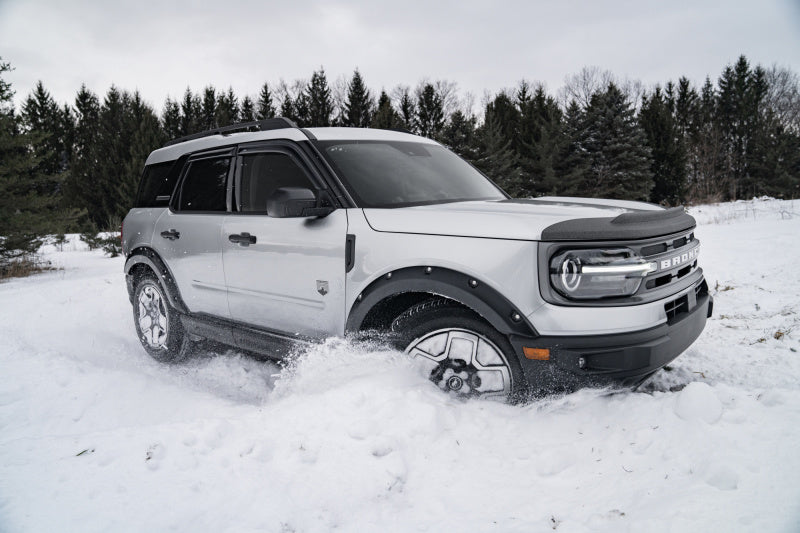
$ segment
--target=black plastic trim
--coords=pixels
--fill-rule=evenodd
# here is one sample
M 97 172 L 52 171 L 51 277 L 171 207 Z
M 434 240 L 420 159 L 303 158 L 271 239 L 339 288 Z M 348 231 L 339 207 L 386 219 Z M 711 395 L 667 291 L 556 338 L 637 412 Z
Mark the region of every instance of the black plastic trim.
M 278 331 L 255 327 L 247 324 L 202 313 L 181 313 L 181 320 L 184 326 L 189 333 L 221 343 L 264 355 L 276 359 L 285 358 L 289 353 L 289 349 L 301 345 L 319 342 L 323 340 Z
M 348 273 L 352 270 L 355 264 L 355 252 L 356 236 L 353 234 L 346 234 L 345 253 L 345 272 Z
M 541 237 L 543 241 L 577 241 L 634 240 L 660 236 L 690 230 L 696 226 L 696 222 L 694 218 L 686 213 L 682 206 L 669 209 L 654 211 L 642 211 L 625 213 L 613 218 L 581 218 L 559 222 L 544 229 Z
M 533 390 L 573 390 L 587 385 L 596 386 L 618 385 L 627 386 L 637 385 L 680 355 L 701 335 L 713 305 L 712 297 L 706 292 L 700 294 L 689 311 L 680 315 L 675 319 L 650 329 L 622 334 L 582 336 L 549 336 L 536 338 L 513 335 L 508 337 L 517 354 L 527 381 Z M 550 350 L 550 361 L 531 360 L 524 357 L 523 346 L 533 348 L 546 348 Z M 582 358 L 584 362 L 583 366 L 579 363 Z
M 144 264 L 152 270 L 162 281 L 165 287 L 168 300 L 172 307 L 182 313 L 187 313 L 188 309 L 183 300 L 174 277 L 169 268 L 156 251 L 149 247 L 141 246 L 132 250 L 126 260 L 124 271 L 126 275 L 126 283 L 129 295 L 132 302 L 135 278 L 130 273 L 136 264 Z
M 456 301 L 470 308 L 484 318 L 496 329 L 504 334 L 533 335 L 537 334 L 533 326 L 527 319 L 506 297 L 480 280 L 459 272 L 444 268 L 419 266 L 400 269 L 384 275 L 374 281 L 361 293 L 349 312 L 346 329 L 349 333 L 361 330 L 370 311 L 387 299 L 410 293 L 427 293 L 432 296 L 442 296 Z

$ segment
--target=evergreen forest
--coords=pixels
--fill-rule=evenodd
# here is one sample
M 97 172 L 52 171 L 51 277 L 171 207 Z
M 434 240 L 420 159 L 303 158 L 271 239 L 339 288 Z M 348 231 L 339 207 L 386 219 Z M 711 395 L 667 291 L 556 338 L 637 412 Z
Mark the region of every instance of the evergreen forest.
M 331 82 L 322 67 L 307 80 L 262 85 L 251 95 L 236 95 L 231 88 L 186 88 L 179 100 L 167 98 L 159 111 L 135 92 L 112 86 L 101 96 L 82 85 L 72 102 L 57 102 L 40 81 L 15 109 L 13 87 L 5 80 L 13 65 L 0 60 L 0 267 L 35 252 L 45 236 L 74 232 L 118 231 L 121 220 L 133 204 L 146 155 L 170 139 L 232 124 L 283 116 L 303 127 L 333 126 L 399 129 L 437 140 L 472 163 L 514 197 L 561 195 L 642 200 L 667 206 L 744 199 L 765 195 L 791 199 L 800 196 L 800 78 L 788 68 L 752 65 L 745 56 L 724 67 L 714 82 L 710 76 L 698 87 L 685 77 L 649 88 L 593 67 L 568 77 L 558 93 L 550 93 L 543 85 L 523 80 L 514 87 L 486 96 L 478 107 L 469 95 L 460 95 L 455 81 L 422 79 L 414 88 L 406 85 L 375 91 L 358 71 Z

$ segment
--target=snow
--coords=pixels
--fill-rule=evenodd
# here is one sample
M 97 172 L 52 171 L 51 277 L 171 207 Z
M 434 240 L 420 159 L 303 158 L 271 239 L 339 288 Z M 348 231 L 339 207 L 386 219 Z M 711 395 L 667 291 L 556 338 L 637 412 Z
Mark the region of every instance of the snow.
M 0 284 L 0 531 L 258 531 L 281 532 L 351 531 L 565 531 L 800 531 L 800 298 L 800 202 L 761 200 L 692 208 L 703 245 L 701 262 L 715 298 L 715 313 L 698 342 L 637 392 L 588 390 L 518 406 L 452 399 L 424 379 L 424 372 L 401 354 L 335 339 L 302 353 L 285 368 L 236 353 L 204 353 L 182 365 L 161 365 L 147 356 L 135 336 L 119 258 L 111 259 L 71 241 L 61 251 L 48 247 L 47 256 L 60 270 Z

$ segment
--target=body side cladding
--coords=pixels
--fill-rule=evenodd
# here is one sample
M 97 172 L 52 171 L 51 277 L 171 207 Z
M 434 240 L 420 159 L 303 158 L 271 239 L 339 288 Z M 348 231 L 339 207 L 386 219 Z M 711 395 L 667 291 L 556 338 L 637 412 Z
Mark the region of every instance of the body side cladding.
M 154 272 L 163 282 L 171 306 L 181 313 L 189 313 L 188 309 L 181 296 L 173 275 L 162 259 L 155 250 L 146 246 L 140 246 L 132 250 L 126 261 L 124 270 L 126 275 L 126 282 L 129 298 L 132 302 L 135 278 L 131 273 L 136 267 L 136 265 L 144 265 Z
M 497 291 L 481 281 L 465 274 L 445 268 L 417 266 L 404 268 L 388 273 L 373 281 L 359 296 L 354 303 L 349 313 L 346 325 L 346 332 L 355 332 L 374 326 L 376 322 L 372 314 L 379 311 L 382 305 L 394 299 L 402 301 L 405 306 L 400 312 L 422 299 L 411 297 L 417 295 L 434 297 L 439 296 L 451 299 L 468 307 L 477 313 L 501 333 L 529 336 L 537 336 L 536 330 L 510 301 Z

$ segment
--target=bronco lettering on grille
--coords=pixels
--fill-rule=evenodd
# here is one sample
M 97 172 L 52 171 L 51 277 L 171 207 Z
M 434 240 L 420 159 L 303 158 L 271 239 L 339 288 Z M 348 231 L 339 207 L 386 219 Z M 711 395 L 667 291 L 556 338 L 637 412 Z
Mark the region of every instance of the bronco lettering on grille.
M 660 269 L 663 270 L 675 267 L 695 260 L 699 254 L 699 245 L 691 250 L 667 259 L 660 260 Z

